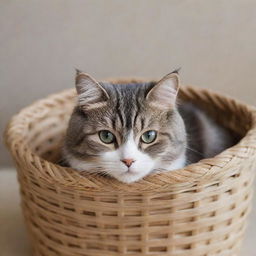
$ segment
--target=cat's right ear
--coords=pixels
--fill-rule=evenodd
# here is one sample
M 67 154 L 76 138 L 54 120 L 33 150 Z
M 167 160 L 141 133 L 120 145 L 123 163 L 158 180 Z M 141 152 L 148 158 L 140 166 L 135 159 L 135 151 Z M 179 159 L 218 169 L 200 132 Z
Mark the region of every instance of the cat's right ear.
M 171 72 L 173 73 L 168 74 L 162 78 L 159 82 L 157 82 L 154 86 L 148 93 L 146 97 L 146 98 L 150 105 L 157 108 L 165 110 L 169 110 L 175 106 L 177 96 L 179 88 L 179 77 L 177 73 L 175 72 Z
M 103 107 L 107 105 L 107 101 L 109 98 L 109 96 L 105 89 L 93 78 L 89 76 L 89 75 L 78 70 L 77 69 L 76 78 L 76 88 L 78 96 L 78 105 L 84 110 L 90 110 Z

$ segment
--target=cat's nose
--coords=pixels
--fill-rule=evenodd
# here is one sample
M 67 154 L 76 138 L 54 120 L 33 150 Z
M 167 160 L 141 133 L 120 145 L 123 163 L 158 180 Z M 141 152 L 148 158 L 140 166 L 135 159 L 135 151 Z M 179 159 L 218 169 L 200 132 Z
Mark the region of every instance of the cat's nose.
M 131 166 L 134 161 L 135 163 L 135 160 L 133 159 L 122 159 L 121 161 L 128 167 L 130 167 Z

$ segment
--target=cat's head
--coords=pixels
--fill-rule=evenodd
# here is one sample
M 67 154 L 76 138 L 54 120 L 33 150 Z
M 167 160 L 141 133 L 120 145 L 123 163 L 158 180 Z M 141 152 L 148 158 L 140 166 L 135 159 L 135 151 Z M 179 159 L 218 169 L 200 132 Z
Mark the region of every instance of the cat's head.
M 87 74 L 78 71 L 76 78 L 76 87 L 78 95 L 78 103 L 74 110 L 70 120 L 64 148 L 65 156 L 71 167 L 80 170 L 100 173 L 109 175 L 125 183 L 130 183 L 139 180 L 154 170 L 170 170 L 184 167 L 185 161 L 186 135 L 183 121 L 176 108 L 176 101 L 179 85 L 179 79 L 177 73 L 168 74 L 157 83 L 143 83 L 115 84 L 98 82 Z

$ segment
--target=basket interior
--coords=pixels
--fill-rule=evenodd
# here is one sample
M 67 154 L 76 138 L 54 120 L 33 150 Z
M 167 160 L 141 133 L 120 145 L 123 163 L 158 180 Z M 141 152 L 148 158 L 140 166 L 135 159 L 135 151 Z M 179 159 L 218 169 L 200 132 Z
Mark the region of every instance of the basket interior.
M 46 160 L 55 163 L 61 161 L 61 149 L 69 119 L 76 101 L 74 91 L 71 97 L 62 100 L 60 104 L 54 106 L 48 105 L 41 117 L 31 120 L 28 124 L 27 132 L 25 138 L 27 146 L 28 145 L 32 152 Z M 211 99 L 206 97 L 198 99 L 198 98 L 190 94 L 188 95 L 185 90 L 182 89 L 179 94 L 180 100 L 184 102 L 190 102 L 200 107 L 218 123 L 228 129 L 236 139 L 237 142 L 246 135 L 251 126 L 250 119 L 247 112 L 243 113 L 243 115 L 238 115 L 235 108 L 228 108 L 221 104 L 216 104 L 216 102 L 211 102 Z M 244 125 L 241 126 L 241 121 Z
M 28 130 L 26 138 L 26 142 L 32 152 L 46 160 L 55 163 L 61 160 L 61 149 L 69 119 L 73 109 L 74 105 L 74 100 L 70 101 L 66 101 L 61 107 L 57 108 L 52 108 L 41 118 L 40 118 L 35 122 L 30 122 L 28 126 Z

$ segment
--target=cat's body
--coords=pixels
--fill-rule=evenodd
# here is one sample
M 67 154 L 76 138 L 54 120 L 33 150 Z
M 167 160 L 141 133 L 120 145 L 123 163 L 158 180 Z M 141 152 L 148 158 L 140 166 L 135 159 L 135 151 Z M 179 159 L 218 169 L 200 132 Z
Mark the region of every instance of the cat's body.
M 199 108 L 195 105 L 191 103 L 182 103 L 178 108 L 179 112 L 181 115 L 185 124 L 187 137 L 186 163 L 187 164 L 194 163 L 204 158 L 209 158 L 214 156 L 236 143 L 237 138 L 226 129 L 219 125 L 213 120 L 204 112 Z
M 190 104 L 181 104 L 177 108 L 176 101 L 178 89 L 178 77 L 176 73 L 169 74 L 157 83 L 125 84 L 98 83 L 86 74 L 78 72 L 76 82 L 76 86 L 78 94 L 78 104 L 75 108 L 70 120 L 63 152 L 63 156 L 68 165 L 80 171 L 96 172 L 114 177 L 123 182 L 130 183 L 138 180 L 150 173 L 156 171 L 164 171 L 177 169 L 206 157 L 211 157 L 233 144 L 233 140 L 227 131 L 208 118 L 201 110 Z

